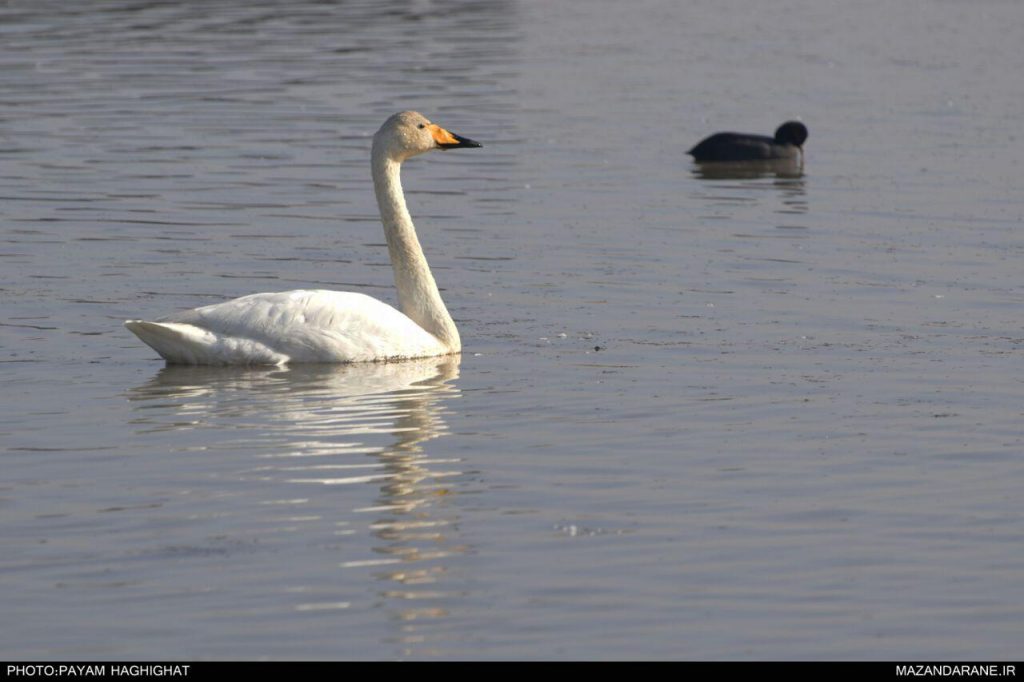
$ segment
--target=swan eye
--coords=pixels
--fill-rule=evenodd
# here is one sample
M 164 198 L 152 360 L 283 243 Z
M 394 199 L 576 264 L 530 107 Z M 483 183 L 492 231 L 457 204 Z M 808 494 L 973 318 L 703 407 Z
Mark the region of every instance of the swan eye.
M 420 129 L 424 129 L 426 127 L 425 124 L 422 123 L 418 125 L 419 130 Z

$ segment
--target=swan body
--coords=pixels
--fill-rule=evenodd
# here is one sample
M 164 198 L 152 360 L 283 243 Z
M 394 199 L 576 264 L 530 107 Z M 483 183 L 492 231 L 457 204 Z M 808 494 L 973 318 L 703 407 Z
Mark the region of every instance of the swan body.
M 360 362 L 424 357 L 449 354 L 451 349 L 395 308 L 364 294 L 323 290 L 298 290 L 289 292 L 255 294 L 165 317 L 158 322 L 128 321 L 125 326 L 172 364 L 210 365 L 223 364 L 277 365 L 290 362 L 301 363 Z
M 791 159 L 802 159 L 802 147 L 808 136 L 807 128 L 802 122 L 790 121 L 779 126 L 773 137 L 745 133 L 721 132 L 707 137 L 687 152 L 697 161 L 749 161 Z
M 400 180 L 400 164 L 408 158 L 430 150 L 482 146 L 433 124 L 417 112 L 402 112 L 389 118 L 373 138 L 372 164 L 374 185 L 395 278 L 400 310 L 361 293 L 320 290 L 301 290 L 273 293 L 260 293 L 163 317 L 153 322 L 129 319 L 124 325 L 171 364 L 214 365 L 279 365 L 287 363 L 343 363 L 400 360 L 460 353 L 461 341 L 452 318 L 445 307 L 418 240 L 405 202 Z

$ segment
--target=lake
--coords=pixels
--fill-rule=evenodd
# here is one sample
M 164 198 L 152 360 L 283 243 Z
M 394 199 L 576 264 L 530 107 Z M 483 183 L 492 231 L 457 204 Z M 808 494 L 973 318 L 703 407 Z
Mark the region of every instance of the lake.
M 5 387 L 0 403 L 0 615 L 2 659 L 380 659 L 990 660 L 1019 658 L 1024 624 L 1024 239 L 1020 125 L 1024 102 L 1024 4 L 997 0 L 838 3 L 641 0 L 637 2 L 163 2 L 112 0 L 72 4 L 41 0 L 0 6 L 0 365 Z M 121 325 L 260 291 L 326 287 L 396 301 L 368 164 L 371 137 L 387 116 L 411 108 L 485 147 L 410 160 L 402 177 L 422 243 L 463 338 L 462 356 L 377 365 L 232 368 L 168 367 Z M 685 150 L 720 129 L 769 134 L 790 118 L 810 128 L 802 169 L 696 166 Z

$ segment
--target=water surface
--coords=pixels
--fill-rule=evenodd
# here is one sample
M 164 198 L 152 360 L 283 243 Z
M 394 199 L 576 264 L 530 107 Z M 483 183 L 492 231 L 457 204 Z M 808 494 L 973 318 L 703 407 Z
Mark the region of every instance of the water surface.
M 740 2 L 533 2 L 161 3 L 110 1 L 70 7 L 65 3 L 9 3 L 0 10 L 0 362 L 5 388 L 0 415 L 3 658 L 368 659 L 626 658 L 739 659 L 990 659 L 1019 657 L 1024 610 L 1021 268 L 1024 247 L 1017 126 L 1024 112 L 1022 33 L 1024 8 L 1009 2 L 844 3 L 783 1 L 756 10 Z M 412 107 L 486 147 L 411 160 L 403 176 L 422 241 L 466 345 L 462 358 L 395 365 L 277 369 L 167 368 L 120 324 L 259 291 L 314 287 L 354 290 L 395 301 L 368 169 L 369 138 L 388 114 Z M 694 165 L 683 151 L 717 129 L 767 134 L 792 117 L 809 125 L 804 168 L 711 169 Z

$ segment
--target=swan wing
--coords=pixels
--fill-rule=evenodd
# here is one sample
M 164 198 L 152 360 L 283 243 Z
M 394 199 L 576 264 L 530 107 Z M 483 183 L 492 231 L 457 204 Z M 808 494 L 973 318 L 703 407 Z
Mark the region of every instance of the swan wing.
M 446 354 L 448 350 L 441 342 L 395 308 L 364 294 L 321 290 L 299 290 L 286 292 L 254 294 L 229 301 L 174 314 L 154 322 L 128 321 L 125 325 L 169 362 L 183 364 L 281 364 L 289 362 L 356 362 L 393 360 Z

